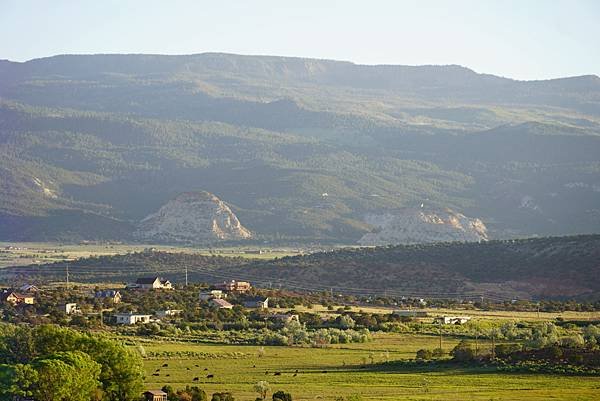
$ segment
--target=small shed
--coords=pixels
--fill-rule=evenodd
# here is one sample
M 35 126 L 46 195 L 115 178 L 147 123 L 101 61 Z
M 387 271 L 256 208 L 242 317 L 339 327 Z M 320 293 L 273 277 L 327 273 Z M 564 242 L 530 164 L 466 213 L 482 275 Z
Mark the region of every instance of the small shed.
M 161 390 L 148 390 L 143 393 L 145 401 L 167 401 L 167 393 Z

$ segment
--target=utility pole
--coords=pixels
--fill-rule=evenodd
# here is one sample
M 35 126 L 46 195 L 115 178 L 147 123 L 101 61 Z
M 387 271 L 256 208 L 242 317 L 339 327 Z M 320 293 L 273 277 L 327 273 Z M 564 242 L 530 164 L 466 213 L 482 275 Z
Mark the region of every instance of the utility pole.
M 188 284 L 188 268 L 186 264 L 185 271 L 185 285 L 187 288 Z
M 442 317 L 439 321 L 439 330 L 440 334 L 439 343 L 439 349 L 442 350 L 442 339 L 443 335 L 442 330 L 442 319 L 443 319 Z

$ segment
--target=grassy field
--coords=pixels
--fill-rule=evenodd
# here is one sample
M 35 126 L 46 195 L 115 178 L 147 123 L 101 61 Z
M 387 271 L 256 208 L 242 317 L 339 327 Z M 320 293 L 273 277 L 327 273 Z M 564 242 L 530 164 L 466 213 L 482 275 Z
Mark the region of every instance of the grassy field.
M 11 242 L 0 242 L 0 268 L 10 266 L 51 263 L 60 261 L 71 260 L 93 256 L 124 254 L 131 252 L 139 252 L 149 248 L 166 252 L 179 252 L 203 255 L 209 255 L 213 254 L 231 257 L 241 257 L 263 259 L 272 259 L 280 257 L 297 255 L 303 251 L 298 249 L 270 248 L 262 248 L 262 253 L 254 252 L 260 248 L 252 247 L 216 248 L 202 248 L 196 247 L 135 244 L 78 244 Z
M 382 365 L 384 361 L 413 358 L 419 348 L 437 348 L 439 339 L 433 336 L 421 336 L 402 334 L 376 334 L 373 342 L 362 344 L 348 344 L 332 346 L 328 348 L 264 347 L 264 355 L 259 356 L 261 347 L 170 343 L 147 343 L 143 346 L 146 352 L 173 352 L 190 351 L 203 354 L 193 357 L 164 357 L 146 358 L 146 388 L 159 388 L 165 384 L 171 384 L 175 389 L 196 383 L 208 393 L 219 391 L 232 391 L 237 400 L 255 400 L 253 385 L 260 380 L 268 381 L 273 391 L 281 389 L 291 392 L 295 400 L 334 400 L 336 396 L 361 395 L 364 400 L 597 400 L 600 393 L 600 380 L 596 377 L 557 376 L 540 374 L 514 374 L 457 369 L 429 371 L 408 371 Z M 457 340 L 444 338 L 443 348 L 448 351 L 456 344 Z M 214 378 L 206 378 L 210 373 Z M 196 377 L 200 379 L 196 382 L 192 381 Z

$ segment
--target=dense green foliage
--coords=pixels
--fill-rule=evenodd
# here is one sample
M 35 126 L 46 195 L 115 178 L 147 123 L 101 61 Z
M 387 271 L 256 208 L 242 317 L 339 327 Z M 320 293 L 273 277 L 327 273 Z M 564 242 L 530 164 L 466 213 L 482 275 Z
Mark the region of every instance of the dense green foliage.
M 0 376 L 3 399 L 9 400 L 18 395 L 31 395 L 36 399 L 55 401 L 67 401 L 71 400 L 86 401 L 92 399 L 112 401 L 137 400 L 141 391 L 143 375 L 139 356 L 119 343 L 104 337 L 85 334 L 56 326 L 44 325 L 34 327 L 2 325 L 0 337 L 0 362 L 2 369 Z

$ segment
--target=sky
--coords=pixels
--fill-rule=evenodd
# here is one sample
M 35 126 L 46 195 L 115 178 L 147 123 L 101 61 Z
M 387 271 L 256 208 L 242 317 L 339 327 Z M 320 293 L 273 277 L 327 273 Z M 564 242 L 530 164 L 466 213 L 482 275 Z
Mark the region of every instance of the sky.
M 600 0 L 344 0 L 223 0 L 219 1 L 147 0 L 0 0 L 0 59 L 23 61 L 60 54 L 130 53 L 189 54 L 211 52 L 289 56 L 344 60 L 362 64 L 401 64 L 406 65 L 441 64 L 459 64 L 479 72 L 526 80 L 591 74 L 600 75 Z

